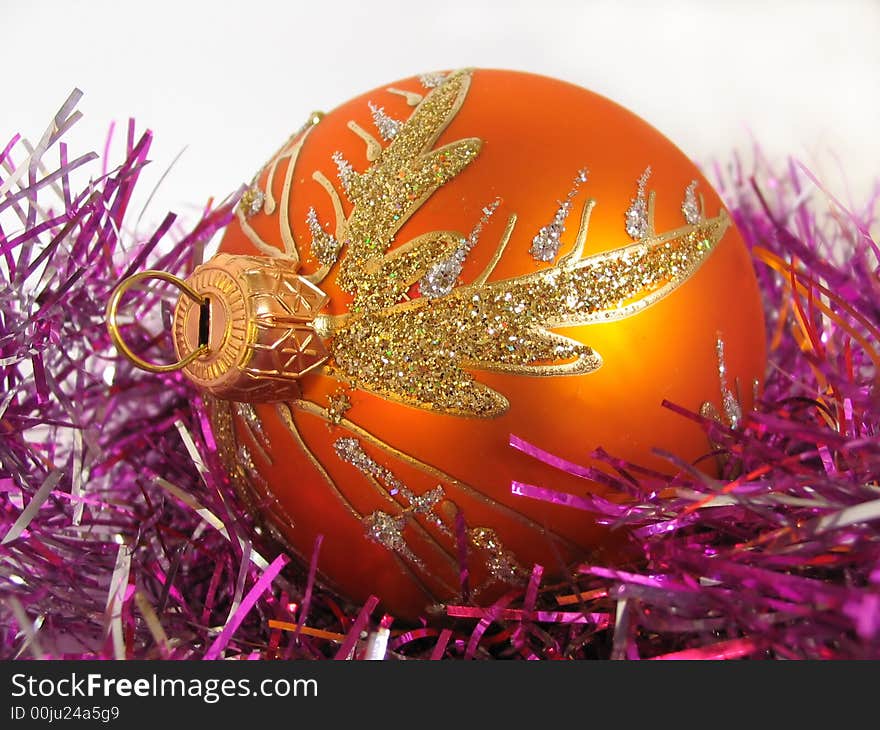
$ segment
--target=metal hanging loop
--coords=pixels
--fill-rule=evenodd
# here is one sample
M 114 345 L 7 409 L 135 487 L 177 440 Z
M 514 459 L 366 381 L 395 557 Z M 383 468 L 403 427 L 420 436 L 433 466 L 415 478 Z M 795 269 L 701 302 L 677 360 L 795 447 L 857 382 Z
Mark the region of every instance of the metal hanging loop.
M 172 284 L 202 307 L 207 300 L 183 280 L 167 272 L 156 270 L 147 270 L 133 275 L 120 282 L 113 292 L 107 307 L 107 328 L 112 340 L 119 351 L 136 366 L 146 371 L 156 373 L 164 373 L 176 371 L 185 367 L 194 360 L 210 351 L 207 345 L 203 344 L 182 359 L 174 363 L 162 365 L 149 362 L 136 355 L 123 340 L 117 320 L 118 311 L 122 296 L 132 287 L 142 281 L 152 279 L 162 280 Z

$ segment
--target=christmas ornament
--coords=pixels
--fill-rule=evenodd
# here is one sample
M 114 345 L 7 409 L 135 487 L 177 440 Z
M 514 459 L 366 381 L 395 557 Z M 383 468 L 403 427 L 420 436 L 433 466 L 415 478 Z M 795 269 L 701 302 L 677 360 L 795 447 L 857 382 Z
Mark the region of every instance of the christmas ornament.
M 265 165 L 248 188 L 216 256 L 184 281 L 173 324 L 177 364 L 193 382 L 211 396 L 211 422 L 230 477 L 278 540 L 307 561 L 322 535 L 317 571 L 324 582 L 356 602 L 377 594 L 386 609 L 409 619 L 451 599 L 489 601 L 527 581 L 534 563 L 560 577 L 573 559 L 615 562 L 622 548 L 607 525 L 565 505 L 580 503 L 612 505 L 638 499 L 641 482 L 613 477 L 606 462 L 589 459 L 596 450 L 658 470 L 670 471 L 658 451 L 692 462 L 712 450 L 703 428 L 662 406 L 665 402 L 736 425 L 750 406 L 766 361 L 762 309 L 748 253 L 718 197 L 691 161 L 645 122 L 607 100 L 564 82 L 516 72 L 475 70 L 418 77 L 375 90 L 324 115 L 316 114 Z M 159 369 L 132 353 L 115 323 L 122 296 L 131 285 L 156 273 L 146 272 L 120 285 L 110 303 L 108 321 L 117 346 L 143 367 Z M 585 463 L 581 470 L 551 467 Z

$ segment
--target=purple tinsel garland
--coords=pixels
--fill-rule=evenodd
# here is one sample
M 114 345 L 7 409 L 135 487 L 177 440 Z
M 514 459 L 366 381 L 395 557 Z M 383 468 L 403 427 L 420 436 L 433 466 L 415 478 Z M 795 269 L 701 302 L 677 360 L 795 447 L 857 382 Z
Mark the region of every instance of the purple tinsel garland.
M 125 276 L 149 266 L 186 276 L 206 244 L 231 219 L 235 198 L 207 211 L 191 232 L 177 233 L 170 214 L 146 241 L 132 242 L 127 209 L 152 140 L 129 124 L 126 160 L 74 192 L 68 175 L 97 156 L 70 157 L 61 136 L 78 118 L 74 93 L 34 149 L 16 137 L 0 154 L 0 461 L 0 658 L 528 658 L 880 658 L 880 405 L 875 388 L 880 360 L 880 251 L 870 235 L 877 193 L 863 211 L 850 211 L 824 192 L 809 172 L 793 164 L 780 175 L 760 160 L 750 174 L 737 162 L 726 172 L 715 170 L 720 188 L 752 252 L 765 303 L 771 363 L 761 400 L 736 426 L 667 406 L 702 424 L 724 468 L 722 480 L 713 480 L 667 454 L 677 473 L 671 480 L 598 451 L 594 456 L 612 466 L 619 491 L 635 496 L 624 507 L 584 495 L 570 501 L 571 508 L 630 531 L 643 557 L 625 568 L 582 564 L 567 584 L 543 585 L 542 566 L 535 566 L 529 583 L 490 606 L 448 605 L 446 619 L 426 618 L 420 626 L 393 627 L 393 617 L 375 615 L 376 600 L 352 607 L 315 585 L 315 564 L 300 566 L 266 549 L 223 475 L 202 405 L 179 375 L 147 376 L 116 355 L 103 324 L 110 290 Z M 158 360 L 167 349 L 137 317 L 126 326 L 127 341 Z M 511 436 L 511 446 L 574 473 L 582 471 Z M 554 499 L 538 486 L 514 483 L 512 489 L 524 499 Z M 140 316 L 157 302 L 145 293 L 136 302 Z

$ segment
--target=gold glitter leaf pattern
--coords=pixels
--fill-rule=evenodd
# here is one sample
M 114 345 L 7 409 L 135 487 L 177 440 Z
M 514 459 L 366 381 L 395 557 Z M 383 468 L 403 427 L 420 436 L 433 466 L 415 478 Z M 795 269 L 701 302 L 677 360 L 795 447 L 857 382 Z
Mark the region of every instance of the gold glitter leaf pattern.
M 330 372 L 342 382 L 410 406 L 459 416 L 496 417 L 509 409 L 507 397 L 475 379 L 472 371 L 498 371 L 527 376 L 583 375 L 601 367 L 602 358 L 585 343 L 560 334 L 557 329 L 628 317 L 670 293 L 693 274 L 717 244 L 730 222 L 724 212 L 661 235 L 654 234 L 646 188 L 647 172 L 639 182 L 639 199 L 644 201 L 645 225 L 637 242 L 603 254 L 582 258 L 593 199 L 586 202 L 574 247 L 553 266 L 512 279 L 488 282 L 486 276 L 411 300 L 406 293 L 425 273 L 448 259 L 461 247 L 464 237 L 456 231 L 432 231 L 390 248 L 401 225 L 442 185 L 458 175 L 476 156 L 482 143 L 476 138 L 461 139 L 438 149 L 431 148 L 463 104 L 472 74 L 465 70 L 446 77 L 419 104 L 368 168 L 351 181 L 347 193 L 354 205 L 348 219 L 336 222 L 345 244 L 337 282 L 355 298 L 348 314 L 318 317 L 315 328 L 327 340 L 334 359 Z M 513 221 L 497 249 L 495 260 L 501 255 L 512 230 Z M 573 191 L 566 199 L 565 215 L 572 205 Z M 579 172 L 576 184 L 586 181 L 584 171 Z M 557 241 L 551 260 L 562 242 Z
M 723 211 L 718 217 L 605 253 L 581 259 L 565 258 L 556 266 L 512 279 L 458 287 L 440 299 L 419 298 L 339 322 L 330 346 L 340 376 L 352 385 L 413 406 L 464 416 L 494 417 L 503 414 L 509 405 L 506 397 L 475 380 L 468 370 L 500 371 L 535 376 L 573 375 L 590 372 L 601 366 L 601 359 L 589 346 L 550 330 L 624 318 L 663 298 L 693 274 L 717 244 L 730 222 Z
M 398 303 L 400 296 L 400 289 L 387 283 L 397 272 L 395 265 L 404 266 L 410 276 L 416 263 L 418 270 L 412 281 L 417 280 L 436 256 L 434 252 L 421 246 L 410 248 L 419 257 L 404 257 L 395 252 L 389 257 L 385 257 L 396 233 L 404 223 L 438 188 L 461 172 L 478 154 L 482 142 L 476 138 L 465 138 L 436 149 L 431 149 L 439 136 L 452 120 L 463 102 L 470 84 L 470 72 L 460 72 L 451 76 L 424 99 L 371 166 L 351 183 L 348 194 L 354 206 L 346 222 L 346 251 L 340 266 L 338 281 L 343 289 L 354 295 L 354 309 L 370 311 Z

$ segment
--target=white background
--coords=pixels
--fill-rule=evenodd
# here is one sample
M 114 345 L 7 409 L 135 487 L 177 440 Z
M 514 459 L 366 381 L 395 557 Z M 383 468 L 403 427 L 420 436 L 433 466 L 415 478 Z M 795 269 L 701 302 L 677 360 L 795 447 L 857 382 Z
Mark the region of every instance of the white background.
M 880 171 L 880 1 L 809 2 L 740 0 L 736 2 L 569 2 L 546 0 L 516 3 L 316 0 L 312 3 L 247 0 L 236 2 L 101 2 L 0 0 L 3 71 L 0 93 L 0 146 L 16 131 L 37 139 L 72 87 L 86 92 L 80 106 L 85 116 L 69 139 L 72 154 L 102 149 L 107 126 L 115 119 L 123 127 L 129 115 L 156 133 L 152 167 L 141 190 L 140 203 L 178 152 L 186 148 L 149 207 L 147 219 L 157 222 L 169 208 L 191 218 L 210 196 L 222 198 L 250 176 L 312 109 L 329 109 L 354 95 L 394 79 L 431 70 L 464 66 L 516 68 L 559 77 L 607 95 L 651 122 L 699 163 L 730 159 L 734 149 L 749 153 L 754 138 L 774 161 L 792 154 L 819 173 L 831 191 L 847 201 L 864 201 Z

